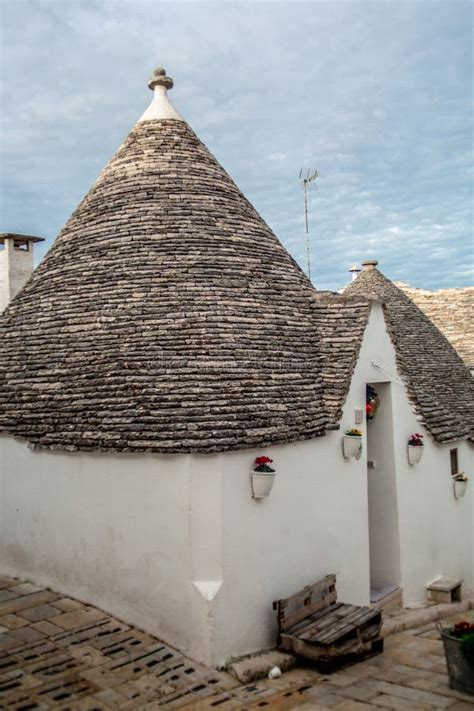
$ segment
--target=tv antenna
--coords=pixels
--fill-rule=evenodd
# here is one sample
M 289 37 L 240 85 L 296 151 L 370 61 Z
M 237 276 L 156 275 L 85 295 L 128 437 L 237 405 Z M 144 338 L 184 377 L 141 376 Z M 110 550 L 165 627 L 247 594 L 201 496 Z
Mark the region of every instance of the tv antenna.
M 311 282 L 311 261 L 310 240 L 309 233 L 308 210 L 307 194 L 308 190 L 313 188 L 317 190 L 317 186 L 315 181 L 320 175 L 317 169 L 314 170 L 308 169 L 304 175 L 303 169 L 300 170 L 299 178 L 304 194 L 305 218 L 306 241 L 307 251 L 308 279 L 309 278 Z

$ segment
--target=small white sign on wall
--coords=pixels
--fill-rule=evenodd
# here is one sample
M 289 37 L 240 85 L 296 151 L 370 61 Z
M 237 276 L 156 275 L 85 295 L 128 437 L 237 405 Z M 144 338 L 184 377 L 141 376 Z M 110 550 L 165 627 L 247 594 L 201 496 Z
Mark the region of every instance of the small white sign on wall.
M 363 420 L 363 410 L 361 409 L 355 409 L 355 424 L 358 425 L 362 424 Z

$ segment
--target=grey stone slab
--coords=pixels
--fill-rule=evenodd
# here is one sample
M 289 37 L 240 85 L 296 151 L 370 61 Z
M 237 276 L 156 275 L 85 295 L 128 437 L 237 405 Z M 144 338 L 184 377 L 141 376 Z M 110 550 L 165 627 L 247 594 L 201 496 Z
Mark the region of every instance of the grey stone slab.
M 84 604 L 74 599 L 61 597 L 63 598 L 58 599 L 54 601 L 54 606 L 61 610 L 61 611 L 68 612 L 80 609 L 84 607 Z
M 385 695 L 376 696 L 376 706 L 379 707 L 393 709 L 396 711 L 433 711 L 433 707 L 425 703 L 414 702 L 413 700 L 409 700 L 395 696 Z
M 0 624 L 8 629 L 15 629 L 29 625 L 27 621 L 13 614 L 8 615 L 4 615 L 0 617 Z
M 43 589 L 30 583 L 26 582 L 9 589 L 19 595 L 28 595 L 34 593 L 39 592 Z
M 26 627 L 9 631 L 9 635 L 15 639 L 18 640 L 24 644 L 29 644 L 44 639 L 45 635 L 41 632 L 30 627 Z
M 11 576 L 0 576 L 0 589 L 11 587 L 19 583 L 18 579 L 10 577 Z
M 18 616 L 28 620 L 31 622 L 38 622 L 58 615 L 58 609 L 50 605 L 45 604 L 32 607 L 22 611 L 18 612 Z
M 392 683 L 376 680 L 367 680 L 367 686 L 381 693 L 401 698 L 413 702 L 417 702 L 426 704 L 431 708 L 447 708 L 452 705 L 452 699 L 441 695 Z
M 19 640 L 12 637 L 10 633 L 2 633 L 0 636 L 0 652 L 6 651 L 12 648 L 17 647 L 22 643 Z
M 0 616 L 15 613 L 43 603 L 48 603 L 58 598 L 58 595 L 48 590 L 44 590 L 35 593 L 18 597 L 13 600 L 10 600 L 0 603 Z
M 0 603 L 12 600 L 18 597 L 18 594 L 12 592 L 12 588 L 7 588 L 5 589 L 1 589 L 0 592 Z
M 41 632 L 47 636 L 53 636 L 63 632 L 63 629 L 51 623 L 46 620 L 41 620 L 43 621 L 36 622 L 31 625 L 31 628 L 35 629 Z
M 370 701 L 376 697 L 379 693 L 378 691 L 371 688 L 363 683 L 359 683 L 346 687 L 339 687 L 337 693 L 342 696 L 346 696 L 346 697 L 354 700 L 363 702 Z
M 95 608 L 90 607 L 64 613 L 58 616 L 51 617 L 50 620 L 52 623 L 57 625 L 65 630 L 72 630 L 83 626 L 106 618 L 107 614 Z

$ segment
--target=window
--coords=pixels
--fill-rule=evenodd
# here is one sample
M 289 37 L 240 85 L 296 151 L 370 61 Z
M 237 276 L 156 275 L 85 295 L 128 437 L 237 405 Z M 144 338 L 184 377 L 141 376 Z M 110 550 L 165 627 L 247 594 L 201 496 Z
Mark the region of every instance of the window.
M 459 473 L 458 464 L 458 452 L 457 448 L 455 449 L 451 449 L 450 452 L 450 456 L 451 474 L 452 476 Z
M 14 248 L 15 249 L 23 251 L 29 251 L 29 242 L 26 240 L 14 240 L 13 244 Z

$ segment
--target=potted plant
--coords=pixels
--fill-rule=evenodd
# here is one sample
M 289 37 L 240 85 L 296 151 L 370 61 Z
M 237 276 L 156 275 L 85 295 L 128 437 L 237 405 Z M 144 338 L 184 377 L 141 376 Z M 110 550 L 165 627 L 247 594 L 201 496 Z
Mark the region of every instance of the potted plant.
M 269 494 L 273 486 L 276 470 L 269 465 L 273 463 L 273 460 L 266 456 L 260 456 L 255 459 L 255 465 L 252 474 L 252 483 L 253 499 L 259 499 L 266 498 Z
M 408 442 L 408 460 L 410 465 L 419 463 L 422 457 L 424 444 L 423 439 L 423 435 L 419 433 L 414 433 L 416 434 L 412 434 Z
M 380 400 L 378 395 L 374 388 L 370 385 L 366 385 L 366 414 L 367 420 L 371 420 L 375 418 L 377 411 L 380 406 Z
M 452 476 L 453 483 L 454 489 L 454 494 L 456 499 L 462 498 L 466 492 L 468 482 L 468 478 L 464 472 L 459 472 Z
M 474 695 L 474 624 L 467 621 L 462 621 L 449 628 L 442 628 L 438 622 L 438 627 L 443 642 L 449 677 L 449 685 L 451 688 L 466 694 Z
M 343 451 L 344 457 L 348 458 L 353 457 L 360 457 L 362 450 L 362 431 L 353 427 L 352 429 L 345 431 L 343 439 Z

